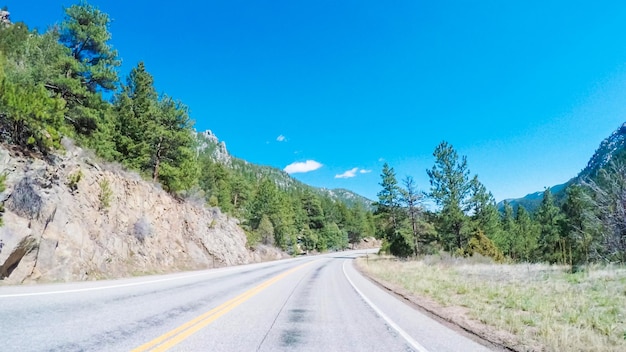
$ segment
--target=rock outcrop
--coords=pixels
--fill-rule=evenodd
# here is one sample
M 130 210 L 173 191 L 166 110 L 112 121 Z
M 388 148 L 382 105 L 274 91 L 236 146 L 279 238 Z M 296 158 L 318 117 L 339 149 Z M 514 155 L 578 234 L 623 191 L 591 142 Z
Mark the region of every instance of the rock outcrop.
M 4 225 L 0 230 L 0 279 L 7 283 L 66 281 L 121 277 L 140 274 L 170 272 L 180 270 L 199 269 L 247 263 L 254 259 L 246 248 L 246 236 L 236 220 L 223 214 L 216 208 L 206 208 L 201 204 L 175 199 L 157 185 L 144 181 L 138 176 L 112 164 L 99 164 L 84 151 L 65 141 L 67 153 L 45 159 L 22 155 L 20 151 L 0 146 L 0 173 L 7 173 L 6 189 L 0 196 L 5 205 Z
M 12 22 L 10 20 L 10 14 L 8 11 L 4 10 L 0 10 L 0 25 L 2 25 L 7 26 L 12 24 Z

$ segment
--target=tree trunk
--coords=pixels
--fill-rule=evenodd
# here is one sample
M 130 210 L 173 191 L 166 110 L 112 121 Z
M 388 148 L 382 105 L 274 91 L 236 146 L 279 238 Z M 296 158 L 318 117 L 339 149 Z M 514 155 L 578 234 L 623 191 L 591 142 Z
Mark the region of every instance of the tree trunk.
M 161 156 L 161 150 L 162 138 L 160 138 L 156 148 L 155 159 L 153 174 L 153 182 L 157 182 L 158 181 L 159 171 Z

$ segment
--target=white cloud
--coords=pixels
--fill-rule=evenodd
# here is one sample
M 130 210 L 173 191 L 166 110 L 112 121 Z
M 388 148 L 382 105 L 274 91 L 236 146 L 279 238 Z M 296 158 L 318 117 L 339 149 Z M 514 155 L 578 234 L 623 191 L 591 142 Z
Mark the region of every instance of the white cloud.
M 286 137 L 285 136 L 281 134 L 282 135 L 280 135 L 275 139 L 279 142 L 282 142 L 286 140 Z
M 345 172 L 341 174 L 335 175 L 335 178 L 350 178 L 355 177 L 358 170 L 358 168 L 353 168 L 353 169 L 346 171 Z
M 372 170 L 361 169 L 359 172 L 362 174 L 364 174 L 372 172 Z
M 289 174 L 296 173 L 304 173 L 316 170 L 323 166 L 322 164 L 316 161 L 312 160 L 308 160 L 304 162 L 295 162 L 285 167 L 283 170 Z

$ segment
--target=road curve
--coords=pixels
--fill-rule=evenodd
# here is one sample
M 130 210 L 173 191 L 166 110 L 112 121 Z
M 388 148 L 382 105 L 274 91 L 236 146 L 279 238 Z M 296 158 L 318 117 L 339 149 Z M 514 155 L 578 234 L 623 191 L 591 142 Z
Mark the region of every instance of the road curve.
M 373 284 L 354 269 L 353 258 L 365 254 L 362 250 L 211 270 L 106 281 L 30 286 L 0 286 L 0 350 L 19 351 L 293 351 L 485 351 L 489 349 L 439 324 Z

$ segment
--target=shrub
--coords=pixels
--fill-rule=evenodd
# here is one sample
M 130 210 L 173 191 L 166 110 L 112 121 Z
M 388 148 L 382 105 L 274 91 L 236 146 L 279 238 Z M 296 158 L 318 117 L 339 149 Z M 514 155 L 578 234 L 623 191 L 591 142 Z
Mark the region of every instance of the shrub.
M 403 258 L 407 258 L 413 254 L 413 248 L 412 244 L 408 241 L 406 237 L 401 234 L 397 234 L 391 243 L 389 249 L 391 254 L 397 257 Z
M 381 246 L 379 250 L 379 255 L 388 254 L 390 254 L 390 243 L 385 237 L 382 241 Z
M 505 258 L 503 254 L 488 237 L 486 237 L 482 231 L 477 231 L 470 240 L 465 253 L 471 256 L 475 254 L 479 254 L 488 257 L 493 258 L 497 262 L 503 262 Z
M 39 215 L 42 207 L 42 200 L 33 187 L 32 179 L 25 177 L 16 185 L 7 204 L 8 209 L 9 209 L 18 215 L 32 220 L 40 216 Z
M 73 194 L 77 189 L 78 185 L 78 184 L 80 180 L 81 180 L 83 175 L 81 170 L 79 169 L 78 171 L 70 175 L 69 175 L 67 184 Z
M 109 208 L 111 200 L 112 194 L 112 190 L 111 190 L 109 181 L 106 179 L 104 179 L 99 183 L 100 187 L 100 192 L 99 196 L 100 206 L 100 210 L 105 210 Z

